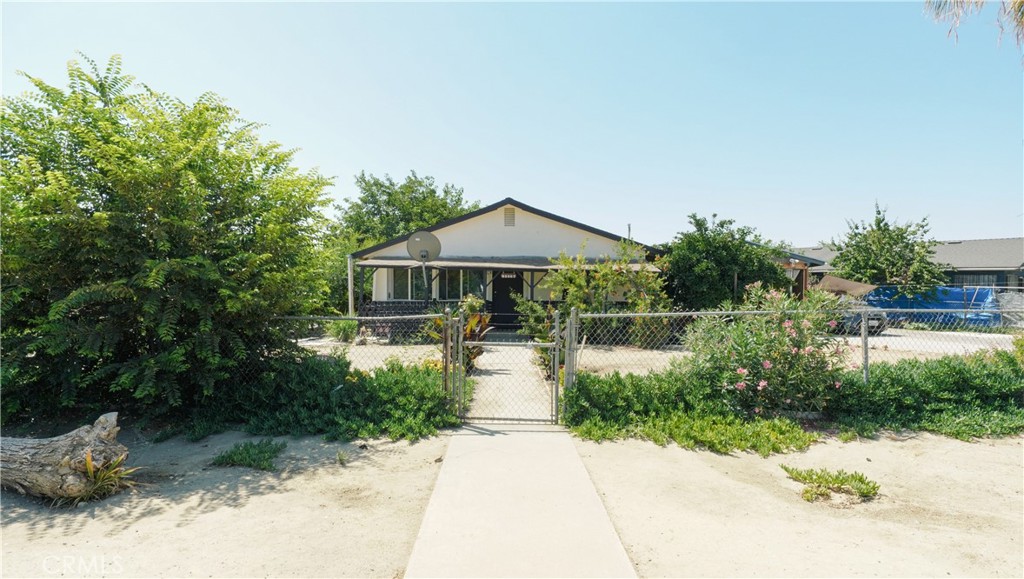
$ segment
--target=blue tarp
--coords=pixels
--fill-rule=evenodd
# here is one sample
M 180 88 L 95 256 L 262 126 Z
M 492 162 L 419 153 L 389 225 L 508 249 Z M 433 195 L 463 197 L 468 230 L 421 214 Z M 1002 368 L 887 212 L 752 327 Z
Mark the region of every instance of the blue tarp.
M 887 314 L 890 321 L 903 321 L 929 323 L 945 325 L 964 325 L 989 327 L 1002 325 L 996 293 L 993 288 L 962 288 L 939 286 L 933 293 L 911 296 L 896 296 L 898 289 L 891 287 L 879 287 L 862 298 L 870 305 L 884 309 L 951 310 L 961 310 L 958 312 L 895 312 Z

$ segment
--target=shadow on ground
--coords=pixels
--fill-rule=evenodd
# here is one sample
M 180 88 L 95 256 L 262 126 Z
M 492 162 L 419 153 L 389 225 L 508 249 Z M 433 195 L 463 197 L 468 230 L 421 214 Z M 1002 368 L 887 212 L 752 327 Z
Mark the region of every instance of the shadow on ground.
M 152 443 L 136 432 L 123 432 L 119 438 L 130 450 L 128 465 L 141 467 L 134 477 L 138 483 L 136 488 L 100 501 L 84 503 L 76 507 L 51 507 L 50 501 L 22 495 L 5 488 L 0 495 L 3 505 L 0 520 L 4 527 L 15 524 L 24 525 L 31 539 L 54 534 L 73 536 L 91 521 L 104 521 L 108 536 L 118 535 L 142 520 L 167 514 L 173 508 L 178 511 L 176 527 L 188 526 L 200 516 L 222 509 L 239 509 L 255 497 L 285 491 L 290 482 L 302 473 L 343 469 L 361 470 L 377 468 L 381 460 L 392 454 L 402 452 L 397 443 L 384 440 L 343 442 L 328 442 L 319 437 L 276 437 L 275 440 L 288 442 L 288 446 L 275 461 L 277 472 L 265 472 L 242 467 L 218 467 L 210 464 L 214 457 L 239 442 L 262 439 L 239 432 L 227 432 L 193 443 L 178 437 L 159 443 Z

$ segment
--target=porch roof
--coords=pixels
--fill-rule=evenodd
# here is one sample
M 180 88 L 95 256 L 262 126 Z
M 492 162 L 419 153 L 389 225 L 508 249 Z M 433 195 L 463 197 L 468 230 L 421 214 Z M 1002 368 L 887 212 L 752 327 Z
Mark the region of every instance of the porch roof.
M 542 256 L 524 256 L 520 257 L 449 257 L 436 260 L 426 263 L 429 267 L 437 269 L 467 269 L 517 271 L 547 271 L 565 269 L 561 266 L 551 263 L 550 258 Z M 395 269 L 420 267 L 420 262 L 409 258 L 385 257 L 378 257 L 354 262 L 357 267 L 374 268 L 390 268 Z M 660 270 L 652 264 L 646 263 L 629 263 L 630 269 L 656 272 Z M 590 263 L 585 267 L 596 267 L 596 260 Z

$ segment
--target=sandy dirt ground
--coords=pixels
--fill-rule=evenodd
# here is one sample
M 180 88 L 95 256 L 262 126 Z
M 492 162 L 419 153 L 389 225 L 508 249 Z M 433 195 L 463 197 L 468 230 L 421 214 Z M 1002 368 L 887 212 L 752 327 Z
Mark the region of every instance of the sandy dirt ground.
M 869 363 L 880 362 L 895 362 L 905 359 L 935 359 L 950 355 L 961 355 L 991 349 L 1013 350 L 1012 335 L 963 332 L 943 332 L 897 329 L 888 329 L 883 334 L 868 336 Z M 671 360 L 691 355 L 683 347 L 677 346 L 660 349 L 644 349 L 631 346 L 610 346 L 584 345 L 579 358 L 579 369 L 583 371 L 604 375 L 617 371 L 623 374 L 631 373 L 640 375 L 668 370 Z M 847 361 L 851 368 L 861 367 L 863 360 L 860 336 L 836 336 L 835 341 L 848 347 Z
M 967 443 L 931 435 L 922 435 L 845 443 L 834 440 L 814 445 L 807 452 L 761 458 L 756 455 L 723 456 L 632 440 L 599 444 L 577 440 L 577 448 L 640 577 L 684 576 L 911 577 L 1020 577 L 1024 575 L 1024 442 L 1023 437 Z M 881 485 L 879 497 L 868 503 L 807 503 L 799 496 L 802 485 L 789 479 L 779 465 L 860 471 Z
M 394 345 L 374 343 L 366 344 L 350 344 L 328 337 L 299 340 L 299 345 L 323 355 L 334 355 L 342 352 L 352 363 L 353 367 L 366 371 L 385 366 L 386 361 L 390 359 L 397 359 L 404 364 L 418 364 L 427 359 L 441 359 L 441 350 L 439 345 Z
M 894 362 L 904 359 L 935 359 L 951 355 L 964 355 L 986 350 L 1013 350 L 1013 334 L 988 334 L 969 332 L 944 332 L 900 329 L 890 328 L 880 335 L 868 337 L 869 362 Z M 851 349 L 849 359 L 858 365 L 862 364 L 863 358 L 860 336 L 849 336 L 844 338 Z
M 403 442 L 327 443 L 318 437 L 282 438 L 289 445 L 276 462 L 281 471 L 272 474 L 244 468 L 210 467 L 212 458 L 238 441 L 252 439 L 241 433 L 224 433 L 194 444 L 176 439 L 154 445 L 126 432 L 118 438 L 131 449 L 130 463 L 144 468 L 137 473 L 144 484 L 139 490 L 75 508 L 55 508 L 6 490 L 2 493 L 2 577 L 80 577 L 84 576 L 167 577 L 190 576 L 239 577 L 397 577 L 403 574 L 450 438 L 448 434 L 411 444 Z M 344 467 L 337 463 L 339 449 L 350 458 Z
M 668 369 L 672 360 L 678 358 L 692 355 L 681 347 L 671 347 L 663 349 L 645 349 L 632 346 L 606 346 L 584 345 L 578 359 L 578 367 L 580 371 L 590 372 L 601 375 L 606 375 L 616 371 L 622 374 L 633 374 L 642 375 L 664 371 Z

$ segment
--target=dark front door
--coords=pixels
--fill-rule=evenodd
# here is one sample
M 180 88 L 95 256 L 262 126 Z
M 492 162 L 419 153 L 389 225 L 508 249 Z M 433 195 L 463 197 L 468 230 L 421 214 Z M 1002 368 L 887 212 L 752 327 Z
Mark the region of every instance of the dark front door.
M 518 317 L 515 311 L 515 304 L 511 293 L 522 293 L 523 282 L 520 276 L 514 272 L 494 272 L 492 284 L 492 312 L 491 325 L 497 328 L 510 329 L 519 329 Z

